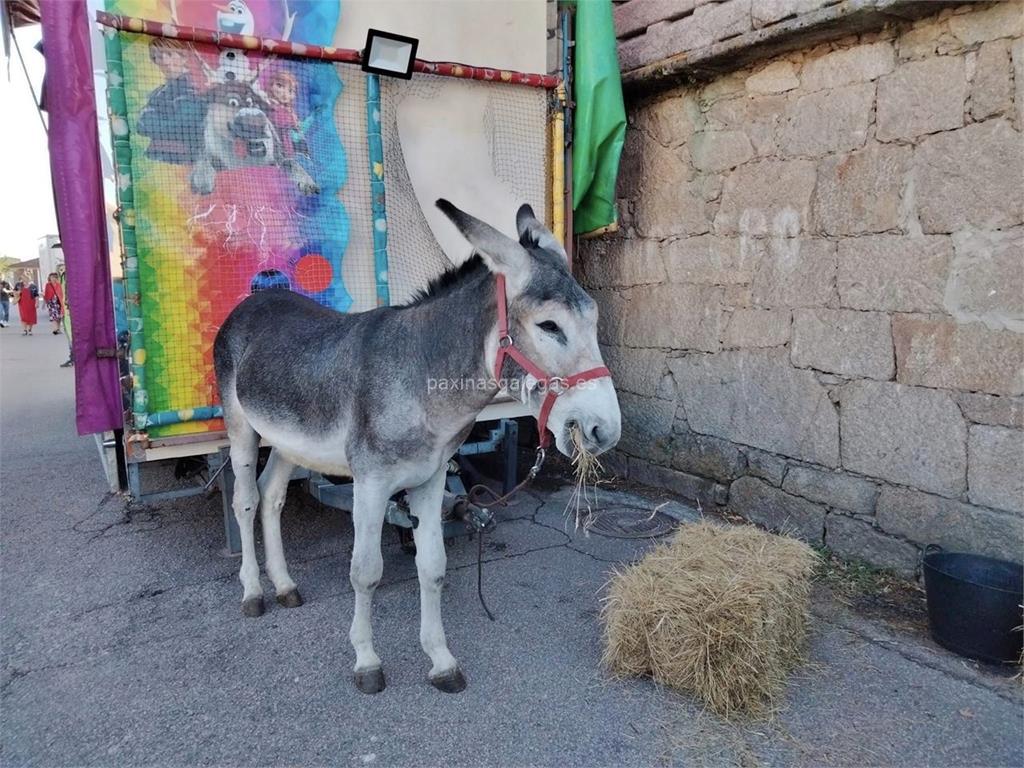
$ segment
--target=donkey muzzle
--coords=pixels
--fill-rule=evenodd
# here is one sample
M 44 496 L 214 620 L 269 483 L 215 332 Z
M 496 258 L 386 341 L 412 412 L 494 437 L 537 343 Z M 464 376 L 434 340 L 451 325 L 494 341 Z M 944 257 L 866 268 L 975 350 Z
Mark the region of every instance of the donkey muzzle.
M 621 435 L 621 423 L 618 419 L 614 420 L 600 417 L 578 417 L 574 421 L 578 427 L 583 443 L 583 447 L 589 452 L 595 455 L 601 454 L 615 446 L 618 442 Z

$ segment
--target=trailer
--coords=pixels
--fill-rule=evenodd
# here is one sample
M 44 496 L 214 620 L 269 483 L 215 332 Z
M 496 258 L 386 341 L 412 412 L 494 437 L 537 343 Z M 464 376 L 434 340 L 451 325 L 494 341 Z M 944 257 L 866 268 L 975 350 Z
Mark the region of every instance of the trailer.
M 213 338 L 229 311 L 252 291 L 286 287 L 343 313 L 405 303 L 439 274 L 469 258 L 470 248 L 431 204 L 440 196 L 515 235 L 509 211 L 527 201 L 572 254 L 572 233 L 615 228 L 615 178 L 625 125 L 610 6 L 605 2 L 557 5 L 553 0 L 465 3 L 353 0 L 232 0 L 226 5 L 176 0 L 14 0 L 5 4 L 4 29 L 41 21 L 46 42 L 48 139 L 58 223 L 67 266 L 79 434 L 95 434 L 111 486 L 145 502 L 222 491 L 229 552 L 238 544 L 230 508 L 231 475 L 212 359 Z M 462 501 L 458 464 L 484 452 L 500 454 L 504 488 L 516 482 L 517 419 L 527 413 L 519 400 L 499 395 L 486 410 L 453 464 L 451 508 L 479 528 L 488 518 Z M 168 461 L 200 468 L 199 481 L 153 492 L 145 481 L 152 468 Z M 341 505 L 340 479 L 307 473 L 302 479 L 315 498 Z M 400 526 L 412 525 L 397 498 L 388 518 Z M 574 83 L 573 58 L 588 62 Z M 242 117 L 226 129 L 225 110 Z M 583 149 L 573 167 L 573 144 Z
M 108 466 L 123 466 L 126 489 L 136 500 L 157 501 L 221 489 L 228 551 L 237 552 L 238 540 L 230 504 L 232 478 L 212 361 L 213 337 L 230 310 L 250 292 L 285 286 L 341 312 L 405 303 L 437 276 L 470 256 L 469 247 L 434 208 L 432 201 L 443 196 L 515 234 L 510 212 L 522 201 L 545 213 L 546 223 L 568 247 L 567 212 L 572 208 L 564 173 L 571 149 L 564 132 L 572 113 L 565 91 L 569 45 L 563 31 L 569 13 L 541 0 L 510 4 L 338 3 L 293 4 L 283 0 L 151 4 L 132 0 L 110 0 L 95 15 L 102 36 L 113 189 L 124 294 L 118 347 L 125 411 L 124 428 L 107 435 Z M 527 414 L 522 403 L 502 393 L 479 417 L 482 427 L 459 451 L 461 458 L 493 451 L 503 457 L 505 489 L 516 483 L 517 418 Z M 364 69 L 371 28 L 386 39 L 421 39 L 407 78 Z M 154 462 L 197 460 L 207 465 L 194 485 L 149 493 L 144 480 Z M 454 502 L 465 493 L 456 461 L 449 482 L 448 532 L 487 525 L 489 514 Z M 350 494 L 343 479 L 302 471 L 306 488 L 319 502 L 345 508 Z M 243 110 L 252 133 L 222 131 L 223 115 Z M 392 501 L 387 520 L 407 530 L 413 525 L 400 499 Z

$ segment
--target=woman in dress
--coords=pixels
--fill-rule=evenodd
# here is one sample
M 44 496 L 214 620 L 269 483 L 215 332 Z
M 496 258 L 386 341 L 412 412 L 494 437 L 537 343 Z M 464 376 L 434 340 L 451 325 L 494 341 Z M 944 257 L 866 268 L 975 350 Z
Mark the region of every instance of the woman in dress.
M 38 295 L 38 288 L 25 276 L 15 287 L 15 292 L 17 297 L 20 320 L 23 327 L 23 335 L 31 335 L 33 327 L 38 323 L 36 303 Z
M 61 325 L 64 313 L 64 298 L 63 289 L 60 283 L 59 275 L 55 272 L 49 274 L 44 292 L 44 300 L 52 326 L 52 332 L 55 336 L 61 332 Z

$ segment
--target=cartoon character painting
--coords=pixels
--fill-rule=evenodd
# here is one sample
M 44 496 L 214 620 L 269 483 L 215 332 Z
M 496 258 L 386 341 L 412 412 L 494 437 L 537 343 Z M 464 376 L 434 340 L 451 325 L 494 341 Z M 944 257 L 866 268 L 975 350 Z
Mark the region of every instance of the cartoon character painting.
M 216 27 L 219 31 L 236 34 L 253 35 L 255 31 L 255 19 L 253 13 L 244 0 L 232 0 L 227 5 L 217 7 L 216 20 Z
M 148 413 L 178 412 L 217 404 L 219 398 L 212 366 L 212 341 L 225 316 L 251 291 L 289 287 L 343 312 L 353 304 L 344 280 L 343 262 L 350 234 L 347 207 L 348 153 L 335 118 L 344 83 L 335 65 L 164 37 L 125 33 L 122 43 L 125 113 L 131 144 L 131 184 L 137 244 L 140 306 L 145 333 Z M 189 27 L 321 45 L 331 44 L 340 16 L 340 2 L 289 3 L 283 0 L 166 0 L 105 0 L 109 12 Z M 150 436 L 166 436 L 219 429 L 222 423 L 215 419 L 150 427 Z M 360 100 L 349 109 L 366 109 Z
M 218 67 L 207 72 L 210 81 L 221 83 L 237 81 L 251 84 L 255 82 L 259 75 L 259 71 L 251 66 L 250 62 L 244 51 L 232 49 L 225 49 L 218 54 Z
M 304 195 L 317 194 L 320 188 L 307 171 L 295 160 L 290 141 L 286 150 L 285 145 L 269 116 L 272 108 L 250 85 L 235 81 L 215 85 L 206 92 L 207 107 L 204 123 L 202 150 L 196 161 L 190 178 L 192 190 L 197 194 L 208 195 L 213 191 L 216 171 L 259 166 L 279 166 Z
M 299 84 L 295 75 L 280 68 L 263 83 L 259 81 L 268 59 L 262 56 L 256 66 L 242 49 L 221 49 L 217 54 L 217 68 L 211 68 L 202 54 L 193 46 L 173 38 L 152 38 L 148 55 L 166 80 L 150 94 L 136 126 L 137 133 L 152 138 L 146 155 L 155 160 L 178 164 L 193 164 L 190 180 L 192 191 L 200 196 L 212 194 L 218 171 L 260 166 L 278 166 L 304 195 L 318 194 L 320 188 L 307 170 L 295 158 L 296 154 L 310 155 L 304 136 L 314 115 L 301 122 L 296 113 Z M 217 25 L 221 31 L 252 30 L 254 14 L 242 0 L 235 1 L 217 11 Z M 193 68 L 198 62 L 207 78 L 200 95 L 193 84 Z
M 190 164 L 198 157 L 202 144 L 205 103 L 199 96 L 193 84 L 191 72 L 192 53 L 186 44 L 174 39 L 154 38 L 149 43 L 149 58 L 165 78 L 165 82 L 150 94 L 145 107 L 139 115 L 136 128 L 139 134 L 151 138 L 145 154 L 150 158 L 167 163 Z
M 277 71 L 271 75 L 268 81 L 268 95 L 271 106 L 270 118 L 280 137 L 285 157 L 292 157 L 295 153 L 309 156 L 309 148 L 304 136 L 314 115 L 308 116 L 304 121 L 300 122 L 295 111 L 298 88 L 298 81 L 294 74 L 286 71 Z

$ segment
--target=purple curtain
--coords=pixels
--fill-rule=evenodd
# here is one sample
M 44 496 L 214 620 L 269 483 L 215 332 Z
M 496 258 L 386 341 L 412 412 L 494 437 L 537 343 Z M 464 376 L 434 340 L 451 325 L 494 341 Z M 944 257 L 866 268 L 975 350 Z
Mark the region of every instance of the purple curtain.
M 117 358 L 98 358 L 96 350 L 116 347 L 109 253 L 106 233 L 90 39 L 90 22 L 85 0 L 40 0 L 46 68 L 45 97 L 49 115 L 49 151 L 58 225 L 67 271 L 67 298 L 71 311 L 76 397 L 76 421 L 79 434 L 88 434 L 122 427 L 122 411 Z

